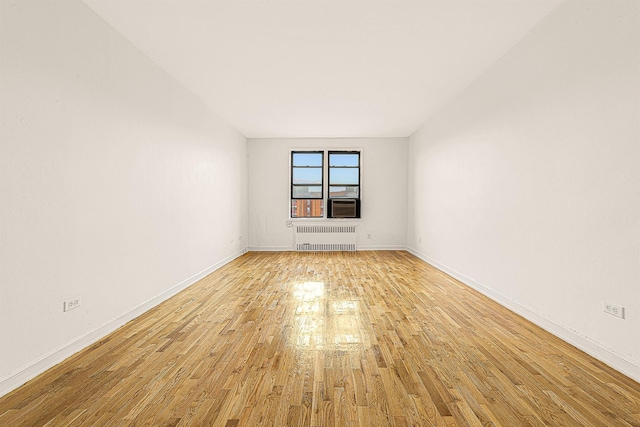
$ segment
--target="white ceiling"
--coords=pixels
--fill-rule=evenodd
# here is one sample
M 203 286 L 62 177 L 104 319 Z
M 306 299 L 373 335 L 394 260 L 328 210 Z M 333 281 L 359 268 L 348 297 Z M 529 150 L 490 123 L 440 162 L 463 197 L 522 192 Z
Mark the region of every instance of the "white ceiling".
M 501 56 L 511 48 L 558 4 L 561 0 L 456 0 L 392 1 L 354 0 L 331 1 L 145 0 L 84 0 L 88 5 L 168 73 L 203 100 L 215 113 L 247 137 L 408 137 L 432 114 L 449 102 Z

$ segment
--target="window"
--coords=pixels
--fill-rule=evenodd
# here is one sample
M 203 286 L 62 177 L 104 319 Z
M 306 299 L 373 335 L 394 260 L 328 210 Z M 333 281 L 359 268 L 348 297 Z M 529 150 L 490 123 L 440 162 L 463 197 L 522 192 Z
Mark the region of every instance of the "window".
M 323 194 L 324 164 L 324 152 L 320 151 L 307 152 L 295 151 L 291 153 L 291 218 L 322 218 L 324 214 Z
M 346 152 L 330 151 L 328 155 L 329 161 L 329 199 L 338 198 L 352 198 L 356 199 L 360 197 L 360 152 Z
M 357 151 L 327 151 L 325 156 L 325 151 L 291 151 L 291 197 L 290 214 L 291 218 L 316 218 L 333 217 L 331 206 L 325 204 L 325 200 L 338 199 L 356 199 L 357 205 L 357 217 L 359 217 L 360 181 L 361 153 Z M 325 157 L 329 160 L 326 162 L 328 172 L 325 176 Z M 326 178 L 328 184 L 326 191 L 324 183 Z M 347 203 L 347 201 L 342 201 L 334 203 Z

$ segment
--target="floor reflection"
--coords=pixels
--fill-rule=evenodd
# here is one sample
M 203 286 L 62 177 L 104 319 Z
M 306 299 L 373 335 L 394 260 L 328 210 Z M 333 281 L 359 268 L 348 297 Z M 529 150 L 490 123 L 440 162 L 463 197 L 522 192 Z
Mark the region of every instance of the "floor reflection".
M 325 317 L 323 312 L 325 297 L 325 282 L 303 282 L 293 284 L 293 295 L 295 299 L 296 307 L 294 320 L 296 323 L 295 331 L 296 335 L 293 341 L 298 349 L 322 349 L 324 346 L 324 329 Z
M 360 335 L 360 318 L 359 305 L 358 301 L 352 300 L 339 300 L 331 302 L 331 309 L 330 318 L 332 322 L 332 340 L 336 349 L 343 350 L 356 349 L 361 340 Z
M 360 327 L 360 302 L 351 298 L 343 299 L 338 299 L 333 296 L 325 282 L 317 281 L 315 282 L 301 282 L 293 284 L 293 292 L 295 307 L 295 314 L 294 318 L 295 324 L 293 341 L 298 349 L 305 350 L 331 349 L 336 350 L 356 350 L 362 342 Z

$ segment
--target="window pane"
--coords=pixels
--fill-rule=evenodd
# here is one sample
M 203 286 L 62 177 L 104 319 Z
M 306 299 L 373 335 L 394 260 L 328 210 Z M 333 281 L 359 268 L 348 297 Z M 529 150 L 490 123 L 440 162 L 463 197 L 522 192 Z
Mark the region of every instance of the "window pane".
M 322 168 L 303 168 L 295 167 L 292 169 L 293 177 L 292 175 L 293 184 L 322 184 Z
M 329 186 L 329 198 L 359 198 L 359 186 Z
M 303 186 L 305 185 L 300 186 L 296 185 L 297 186 L 293 186 L 293 198 L 322 198 L 322 186 Z
M 292 163 L 293 166 L 311 166 L 322 167 L 323 153 L 309 152 L 298 152 L 294 153 L 293 152 Z
M 359 168 L 331 168 L 330 171 L 330 180 L 329 184 L 346 184 L 359 185 Z
M 291 218 L 314 218 L 323 217 L 323 208 L 324 204 L 322 199 L 300 199 L 296 200 L 292 200 L 291 207 Z
M 331 153 L 329 156 L 329 167 L 336 166 L 344 166 L 359 167 L 359 153 Z

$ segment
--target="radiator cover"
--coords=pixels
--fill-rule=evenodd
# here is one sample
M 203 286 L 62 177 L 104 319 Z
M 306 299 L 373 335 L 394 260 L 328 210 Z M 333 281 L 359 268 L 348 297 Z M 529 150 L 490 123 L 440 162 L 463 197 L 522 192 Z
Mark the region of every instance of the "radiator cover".
M 328 225 L 322 224 L 307 224 L 303 225 L 294 225 L 295 247 L 296 251 L 357 251 L 357 236 L 355 224 Z

